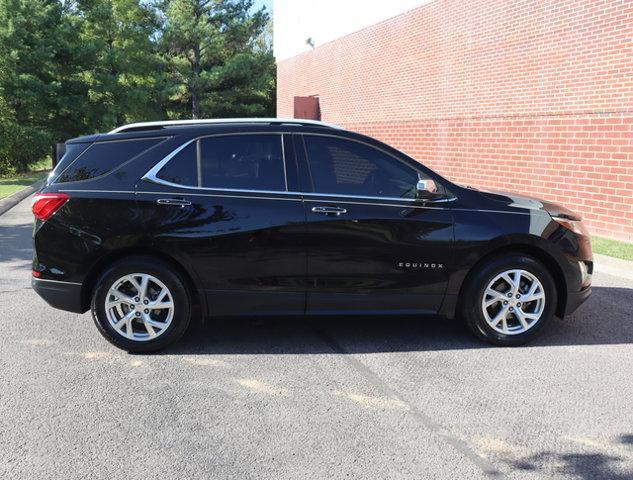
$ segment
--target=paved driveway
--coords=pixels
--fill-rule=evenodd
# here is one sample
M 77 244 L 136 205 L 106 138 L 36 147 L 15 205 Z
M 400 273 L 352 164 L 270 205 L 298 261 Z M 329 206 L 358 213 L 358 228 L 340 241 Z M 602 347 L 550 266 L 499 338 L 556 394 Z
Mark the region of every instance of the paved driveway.
M 55 478 L 173 478 L 298 479 L 333 478 L 382 479 L 535 478 L 632 479 L 633 471 L 633 281 L 596 274 L 594 296 L 574 316 L 556 321 L 538 341 L 527 347 L 508 349 L 487 346 L 475 340 L 459 323 L 394 318 L 328 319 L 217 320 L 195 331 L 175 347 L 156 355 L 128 355 L 110 346 L 97 333 L 89 314 L 77 315 L 51 309 L 29 288 L 31 219 L 28 199 L 0 218 L 0 479 Z

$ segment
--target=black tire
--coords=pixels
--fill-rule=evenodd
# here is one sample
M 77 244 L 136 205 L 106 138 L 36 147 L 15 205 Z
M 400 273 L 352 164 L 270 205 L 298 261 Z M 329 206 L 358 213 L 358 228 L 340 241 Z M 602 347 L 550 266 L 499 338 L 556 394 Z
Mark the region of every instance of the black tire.
M 93 319 L 100 333 L 111 343 L 117 347 L 132 353 L 146 353 L 160 350 L 180 339 L 188 329 L 191 317 L 191 298 L 186 287 L 186 283 L 172 266 L 156 258 L 141 256 L 132 256 L 117 261 L 104 271 L 98 280 L 93 293 L 91 308 Z M 169 290 L 173 298 L 174 310 L 173 317 L 168 327 L 154 339 L 142 341 L 132 340 L 125 337 L 117 332 L 108 320 L 105 309 L 105 298 L 111 286 L 120 278 L 130 273 L 143 273 L 151 275 L 162 282 Z
M 525 254 L 513 254 L 509 253 L 495 257 L 479 267 L 468 277 L 461 300 L 461 315 L 468 326 L 480 339 L 498 346 L 515 346 L 522 345 L 530 341 L 540 333 L 546 325 L 550 323 L 555 314 L 557 303 L 557 290 L 552 276 L 546 267 L 538 260 Z M 486 321 L 482 306 L 484 293 L 489 283 L 498 275 L 507 270 L 522 269 L 535 276 L 541 283 L 545 296 L 545 302 L 542 314 L 538 321 L 525 332 L 514 334 L 504 334 L 497 331 Z

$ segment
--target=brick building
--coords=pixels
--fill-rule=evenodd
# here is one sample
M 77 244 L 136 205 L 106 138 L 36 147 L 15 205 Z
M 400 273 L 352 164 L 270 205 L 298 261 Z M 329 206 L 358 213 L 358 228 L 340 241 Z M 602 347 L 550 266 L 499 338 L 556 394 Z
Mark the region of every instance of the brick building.
M 318 96 L 318 105 L 304 109 L 324 120 L 376 137 L 400 149 L 454 181 L 489 189 L 505 189 L 555 200 L 582 214 L 594 234 L 633 241 L 633 0 L 559 0 L 436 0 L 330 41 L 290 58 L 278 58 L 277 115 L 283 117 L 300 116 L 306 101 L 294 97 Z

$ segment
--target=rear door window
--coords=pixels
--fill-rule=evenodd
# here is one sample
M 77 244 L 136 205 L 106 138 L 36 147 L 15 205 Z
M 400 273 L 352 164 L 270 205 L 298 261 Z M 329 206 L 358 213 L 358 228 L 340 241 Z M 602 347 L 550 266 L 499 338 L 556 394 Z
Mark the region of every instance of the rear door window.
M 231 135 L 199 138 L 185 147 L 166 163 L 156 174 L 157 178 L 173 184 L 214 189 L 279 191 L 287 191 L 281 134 L 249 134 L 247 135 Z
M 150 139 L 143 139 L 112 141 L 94 143 L 82 153 L 66 168 L 62 172 L 55 182 L 60 183 L 88 180 L 108 173 L 129 160 L 139 155 L 165 139 L 162 138 L 152 138 Z M 63 165 L 64 160 L 60 161 Z
M 286 191 L 286 184 L 281 134 L 256 134 L 254 135 L 241 135 L 204 138 L 200 140 L 200 160 L 201 186 L 207 188 L 217 188 L 276 191 Z

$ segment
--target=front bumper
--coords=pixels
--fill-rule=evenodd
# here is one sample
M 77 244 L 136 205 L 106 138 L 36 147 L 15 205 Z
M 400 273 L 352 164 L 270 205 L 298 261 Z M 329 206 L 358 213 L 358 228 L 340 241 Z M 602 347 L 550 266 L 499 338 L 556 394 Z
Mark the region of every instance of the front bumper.
M 567 292 L 567 299 L 565 311 L 565 315 L 571 314 L 583 303 L 588 299 L 592 292 L 591 287 L 589 286 L 578 292 Z
M 52 280 L 40 279 L 33 277 L 31 283 L 34 291 L 40 295 L 51 307 L 76 313 L 84 313 L 85 309 L 82 306 L 82 284 L 78 283 Z

